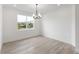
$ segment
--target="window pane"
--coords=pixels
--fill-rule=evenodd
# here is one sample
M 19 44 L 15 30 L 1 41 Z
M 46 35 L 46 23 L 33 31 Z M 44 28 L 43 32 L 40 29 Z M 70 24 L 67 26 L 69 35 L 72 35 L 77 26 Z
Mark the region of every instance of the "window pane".
M 17 15 L 17 22 L 26 22 L 26 16 L 22 15 Z
M 17 25 L 18 29 L 26 29 L 26 16 L 22 15 L 17 15 L 17 23 L 18 21 Z
M 27 25 L 26 25 L 28 29 L 34 28 L 33 27 L 34 21 L 33 17 L 27 16 Z
M 34 20 L 33 17 L 27 16 L 27 22 L 32 22 Z
M 26 23 L 18 23 L 18 29 L 26 29 Z
M 33 23 L 29 23 L 28 21 L 27 26 L 27 28 L 33 28 Z

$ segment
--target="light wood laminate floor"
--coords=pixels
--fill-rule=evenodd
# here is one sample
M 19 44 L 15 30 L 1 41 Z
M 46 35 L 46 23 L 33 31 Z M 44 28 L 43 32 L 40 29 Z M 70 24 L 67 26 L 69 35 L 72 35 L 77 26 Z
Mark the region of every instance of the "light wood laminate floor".
M 47 38 L 42 36 L 37 36 L 39 37 L 35 37 L 27 39 L 16 41 L 3 44 L 2 50 L 2 54 L 73 54 L 74 52 L 74 47 L 72 45 L 65 43 L 62 42 L 57 40 Z

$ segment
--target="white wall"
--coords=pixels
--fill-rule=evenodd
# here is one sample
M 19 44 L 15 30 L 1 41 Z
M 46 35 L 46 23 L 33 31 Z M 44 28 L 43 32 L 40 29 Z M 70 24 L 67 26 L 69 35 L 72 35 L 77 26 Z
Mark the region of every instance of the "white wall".
M 17 22 L 16 24 L 16 15 L 19 13 L 26 15 L 33 15 L 31 13 L 18 10 L 14 8 L 8 7 L 4 7 L 3 10 L 3 22 L 4 26 L 3 24 L 4 29 L 3 27 L 4 35 L 3 33 L 4 38 L 3 36 L 4 39 L 3 42 L 8 42 L 17 40 L 30 37 L 40 35 L 41 34 L 45 36 L 50 38 L 59 40 L 73 45 L 75 46 L 75 8 L 74 7 L 76 6 L 72 5 L 69 5 L 65 6 L 67 5 L 63 6 L 62 5 L 57 7 L 59 7 L 57 10 L 49 12 L 43 15 L 42 19 L 41 20 L 42 23 L 40 25 L 40 21 L 38 19 L 35 24 L 36 24 L 35 27 L 35 29 L 33 30 L 17 31 L 16 26 Z M 42 29 L 41 27 L 42 25 Z
M 75 27 L 73 26 L 74 24 L 74 20 L 76 20 L 72 18 L 74 18 L 74 9 L 73 11 L 74 7 L 73 5 L 69 5 L 65 6 L 67 5 L 63 6 L 62 5 L 57 7 L 60 7 L 56 10 L 55 11 L 51 11 L 51 12 L 46 14 L 43 18 L 42 21 L 43 19 L 42 24 L 42 28 L 43 32 L 42 30 L 44 36 L 54 39 L 56 39 L 67 43 L 71 44 L 75 46 L 75 40 L 72 36 L 75 36 L 73 35 L 72 35 L 72 31 L 74 31 L 75 30 L 71 30 Z M 73 33 L 74 33 L 75 32 L 73 32 Z M 72 38 L 73 38 L 73 39 L 72 40 Z
M 76 29 L 76 24 L 75 26 L 76 22 L 76 18 L 75 20 L 76 16 L 75 13 L 76 9 L 75 11 L 75 5 L 72 5 L 72 33 L 71 37 L 72 43 L 75 47 L 76 45 L 76 31 L 75 33 Z
M 76 52 L 78 52 L 79 54 L 79 5 L 76 5 Z
M 2 6 L 0 4 L 0 52 L 1 52 L 2 40 Z
M 35 22 L 36 26 L 35 24 L 35 29 L 33 30 L 28 30 L 18 31 L 16 27 L 17 25 L 16 26 L 17 22 L 17 21 L 16 17 L 18 13 L 19 13 L 29 16 L 32 14 L 28 12 L 21 11 L 17 9 L 9 7 L 4 7 L 3 12 L 3 19 L 4 17 L 3 21 L 4 25 L 3 24 L 4 28 L 4 31 L 3 29 L 4 33 L 4 38 L 3 42 L 8 42 L 18 40 L 25 38 L 31 37 L 34 36 L 40 35 L 40 31 L 39 26 L 40 22 L 38 21 Z M 37 24 L 38 24 L 38 25 L 37 26 Z

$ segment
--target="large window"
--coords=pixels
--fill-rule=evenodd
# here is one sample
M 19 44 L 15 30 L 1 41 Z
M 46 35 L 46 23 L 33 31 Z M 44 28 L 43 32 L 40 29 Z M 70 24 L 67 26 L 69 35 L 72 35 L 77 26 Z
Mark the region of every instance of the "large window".
M 17 26 L 18 30 L 25 29 L 33 29 L 34 27 L 34 19 L 30 16 L 21 15 L 17 15 Z

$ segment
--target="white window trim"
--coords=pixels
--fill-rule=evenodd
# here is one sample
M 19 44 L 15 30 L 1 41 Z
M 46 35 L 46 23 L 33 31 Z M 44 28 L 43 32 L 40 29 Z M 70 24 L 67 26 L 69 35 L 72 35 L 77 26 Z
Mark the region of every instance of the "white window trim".
M 17 31 L 24 31 L 28 30 L 26 31 L 35 30 L 35 21 L 31 22 L 33 21 L 30 22 L 33 23 L 33 28 L 27 28 L 27 27 L 24 29 L 18 29 L 17 27 Z M 25 16 L 26 16 L 26 21 L 28 16 L 24 15 Z M 24 14 L 16 14 L 18 15 L 22 15 Z M 30 17 L 31 17 L 31 16 L 30 15 Z M 18 22 L 17 21 L 17 23 L 18 23 Z M 27 25 L 27 24 L 26 23 L 26 25 Z

